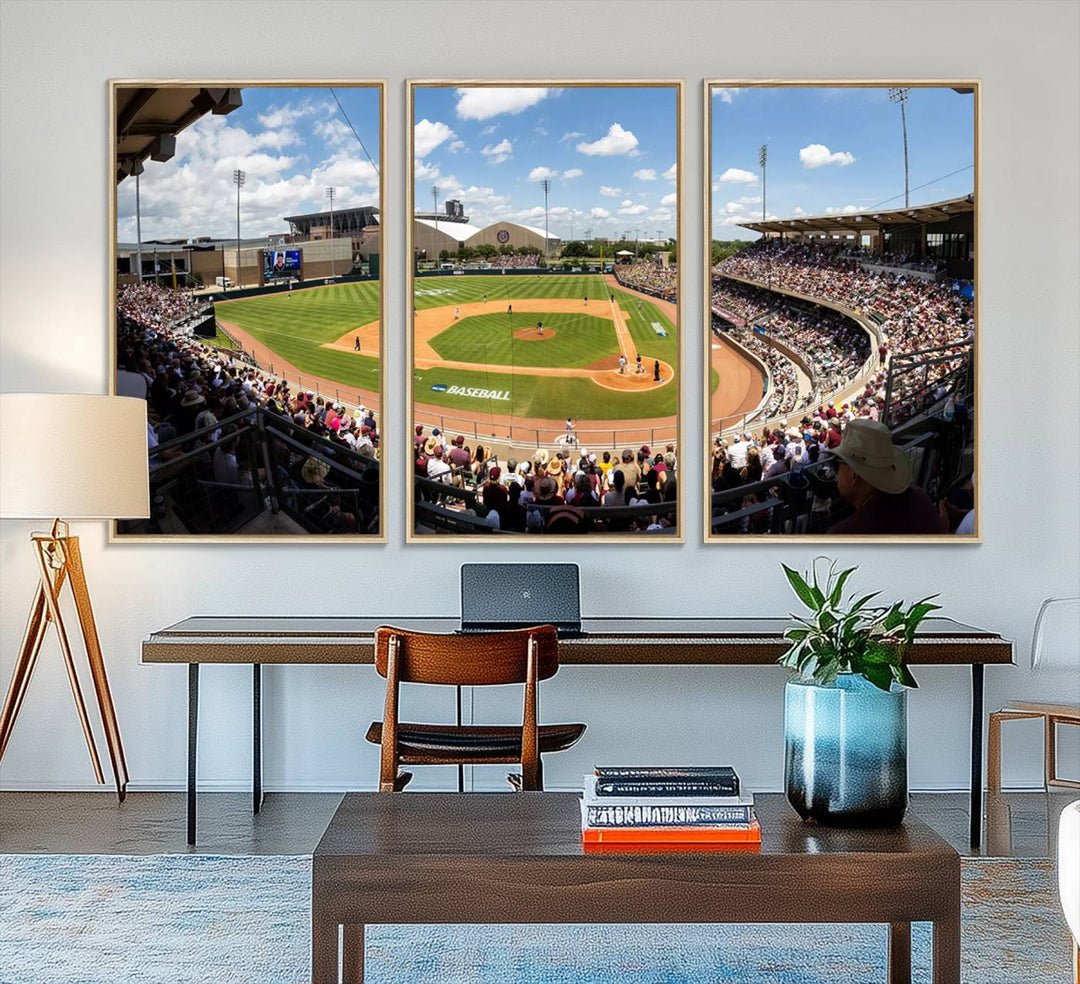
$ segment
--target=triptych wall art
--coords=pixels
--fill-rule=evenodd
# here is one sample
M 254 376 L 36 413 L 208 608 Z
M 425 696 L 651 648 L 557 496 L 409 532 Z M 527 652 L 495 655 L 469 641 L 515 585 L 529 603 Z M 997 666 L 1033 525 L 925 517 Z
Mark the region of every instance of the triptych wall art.
M 685 541 L 686 509 L 701 496 L 705 541 L 818 540 L 977 542 L 977 295 L 979 84 L 972 81 L 707 81 L 703 86 L 704 196 L 701 237 L 684 235 L 684 83 L 673 80 L 428 80 L 406 83 L 408 143 L 401 160 L 386 151 L 386 84 L 377 80 L 121 81 L 109 83 L 109 184 L 113 391 L 147 400 L 152 517 L 114 522 L 116 541 L 386 541 L 386 468 L 407 469 L 407 501 L 401 503 L 408 542 Z M 686 444 L 686 333 L 703 357 L 701 443 Z M 384 419 L 387 346 L 406 353 L 406 419 Z M 703 316 L 684 319 L 684 262 L 702 250 Z M 404 244 L 405 310 L 388 312 L 382 271 Z M 386 165 L 406 182 L 406 214 L 385 215 Z

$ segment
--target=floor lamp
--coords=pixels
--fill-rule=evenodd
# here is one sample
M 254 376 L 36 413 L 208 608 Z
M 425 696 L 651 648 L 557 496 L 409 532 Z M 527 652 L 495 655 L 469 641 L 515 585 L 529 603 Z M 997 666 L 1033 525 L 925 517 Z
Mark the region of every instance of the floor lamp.
M 4 754 L 50 624 L 54 627 L 98 784 L 105 781 L 61 606 L 62 588 L 70 585 L 120 801 L 125 798 L 128 772 L 81 558 L 78 537 L 70 535 L 66 519 L 148 518 L 149 512 L 146 401 L 114 396 L 42 394 L 0 394 L 0 519 L 52 519 L 50 531 L 31 534 L 37 583 L 22 643 L 0 715 L 0 760 Z

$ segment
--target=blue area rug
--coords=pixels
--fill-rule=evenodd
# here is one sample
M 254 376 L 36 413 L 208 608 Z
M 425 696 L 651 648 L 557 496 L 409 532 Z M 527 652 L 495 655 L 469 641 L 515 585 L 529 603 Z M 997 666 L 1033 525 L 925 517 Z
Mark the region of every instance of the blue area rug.
M 4 984 L 193 984 L 304 984 L 309 978 L 311 857 L 230 857 L 195 855 L 108 856 L 0 855 L 0 981 Z M 886 935 L 884 926 L 677 925 L 545 926 L 380 926 L 367 930 L 367 981 L 371 984 L 855 984 L 884 981 Z M 963 979 L 971 984 L 1034 984 L 1066 980 L 1070 963 L 1067 932 L 1058 907 L 1054 867 L 1046 860 L 972 859 L 963 861 Z M 930 984 L 930 928 L 913 926 L 914 981 Z

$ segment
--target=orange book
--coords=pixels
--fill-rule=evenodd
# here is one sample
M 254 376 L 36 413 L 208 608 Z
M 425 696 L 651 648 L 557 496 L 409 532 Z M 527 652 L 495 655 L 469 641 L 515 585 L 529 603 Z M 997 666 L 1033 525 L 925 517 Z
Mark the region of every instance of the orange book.
M 700 827 L 696 826 L 664 827 L 624 827 L 602 828 L 587 827 L 583 829 L 583 842 L 587 845 L 605 844 L 672 845 L 711 844 L 761 844 L 761 829 L 756 817 L 749 825 Z

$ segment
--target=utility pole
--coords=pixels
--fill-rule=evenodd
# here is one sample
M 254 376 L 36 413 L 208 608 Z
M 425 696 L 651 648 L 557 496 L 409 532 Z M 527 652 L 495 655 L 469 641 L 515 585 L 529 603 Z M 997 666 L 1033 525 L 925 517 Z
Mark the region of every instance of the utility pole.
M 888 96 L 891 102 L 899 103 L 901 110 L 903 135 L 905 190 L 905 208 L 910 207 L 909 196 L 909 176 L 908 145 L 906 125 L 906 112 L 905 105 L 911 91 L 910 87 L 893 87 L 888 89 Z
M 545 203 L 544 207 L 545 219 L 545 241 L 544 245 L 545 249 L 544 254 L 546 260 L 549 256 L 549 244 L 548 231 L 549 227 L 548 220 L 548 206 L 549 194 L 551 186 L 551 181 L 545 178 L 541 182 L 544 194 Z
M 237 286 L 241 286 L 241 248 L 240 225 L 240 190 L 245 181 L 246 175 L 244 171 L 237 169 L 233 171 L 233 179 L 236 186 L 236 259 L 237 259 L 236 270 Z
M 330 274 L 332 279 L 335 275 L 334 270 L 334 249 L 333 245 L 334 237 L 334 222 L 333 203 L 336 192 L 335 187 L 329 186 L 325 190 L 326 197 L 329 201 L 330 217 Z

